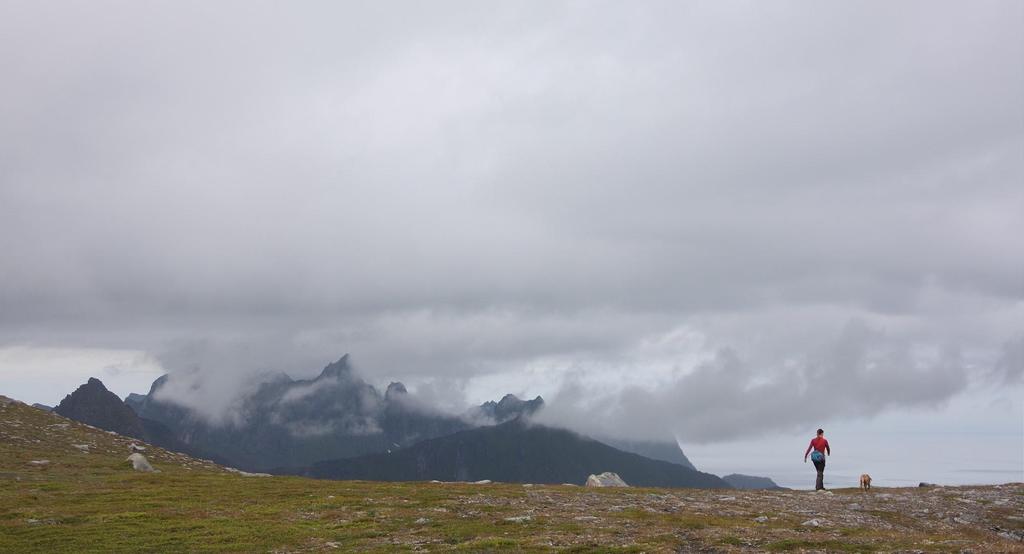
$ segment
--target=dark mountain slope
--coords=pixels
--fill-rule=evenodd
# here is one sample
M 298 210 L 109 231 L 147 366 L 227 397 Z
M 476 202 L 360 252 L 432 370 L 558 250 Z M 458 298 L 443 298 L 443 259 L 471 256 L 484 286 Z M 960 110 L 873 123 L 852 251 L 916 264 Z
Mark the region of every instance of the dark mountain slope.
M 745 475 L 741 474 L 731 474 L 723 477 L 724 480 L 735 488 L 749 490 L 788 490 L 783 487 L 781 487 L 769 478 Z
M 688 468 L 696 470 L 696 468 L 685 455 L 679 446 L 674 440 L 670 442 L 646 441 L 601 438 L 600 440 L 613 447 L 624 451 L 638 454 L 648 458 L 678 464 Z
M 134 410 L 106 388 L 101 381 L 91 377 L 87 382 L 63 399 L 53 412 L 64 417 L 88 424 L 103 430 L 116 432 L 121 435 L 137 439 L 172 450 L 183 452 L 187 450 L 186 446 L 175 438 L 174 433 L 166 426 L 158 422 L 139 417 Z
M 389 453 L 321 462 L 297 473 L 318 478 L 398 481 L 441 480 L 446 481 L 472 481 L 486 479 L 496 481 L 546 484 L 559 483 L 583 483 L 589 474 L 610 471 L 617 473 L 630 485 L 642 486 L 711 488 L 731 488 L 728 484 L 716 476 L 673 464 L 622 451 L 570 431 L 526 423 L 521 418 L 498 425 L 463 431 L 447 436 L 424 441 L 410 447 Z
M 58 415 L 126 436 L 144 440 L 145 429 L 139 416 L 117 396 L 105 388 L 101 381 L 95 378 L 91 378 L 66 397 L 53 409 Z

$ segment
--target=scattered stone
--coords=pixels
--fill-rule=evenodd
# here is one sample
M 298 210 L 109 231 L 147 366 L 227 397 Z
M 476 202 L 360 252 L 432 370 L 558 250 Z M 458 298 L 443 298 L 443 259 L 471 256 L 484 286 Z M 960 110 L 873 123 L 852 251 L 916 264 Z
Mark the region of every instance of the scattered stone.
M 998 537 L 999 536 L 1006 539 L 1020 542 L 1024 542 L 1024 534 L 1021 534 L 1010 531 L 1002 531 L 998 533 Z
M 334 542 L 327 542 L 326 541 L 325 546 L 336 549 L 340 547 L 340 543 Z
M 491 480 L 485 479 L 483 480 L 479 480 L 472 483 L 474 484 L 491 484 L 492 482 Z
M 50 462 L 49 460 L 42 459 L 44 460 L 34 460 L 27 462 L 31 465 L 40 466 L 45 466 L 51 463 Z
M 611 472 L 605 472 L 597 475 L 590 475 L 587 479 L 585 486 L 590 487 L 626 487 L 630 486 L 615 473 Z
M 73 444 L 72 446 L 75 448 L 80 450 L 84 452 L 88 452 L 90 447 L 88 444 Z
M 597 521 L 599 518 L 595 516 L 577 516 L 573 518 L 576 521 L 581 521 L 588 522 Z
M 762 515 L 755 518 L 754 519 L 755 522 L 761 523 L 765 523 L 769 521 L 768 517 L 764 515 Z
M 273 475 L 266 473 L 253 473 L 240 470 L 235 468 L 225 467 L 224 469 L 229 472 L 235 473 L 241 476 L 246 477 L 270 477 Z
M 821 526 L 821 522 L 817 519 L 812 519 L 810 520 L 805 521 L 800 525 L 804 526 L 811 527 L 817 527 Z
M 523 515 L 525 516 L 520 516 L 508 517 L 503 520 L 516 523 L 521 523 L 531 521 L 532 517 L 528 515 Z
M 421 517 L 416 520 L 415 521 L 414 523 L 418 525 L 423 525 L 429 523 L 430 520 L 424 517 Z
M 146 448 L 133 442 L 128 447 L 130 452 L 145 452 Z
M 737 497 L 733 496 L 719 496 L 718 499 L 720 501 L 735 501 Z

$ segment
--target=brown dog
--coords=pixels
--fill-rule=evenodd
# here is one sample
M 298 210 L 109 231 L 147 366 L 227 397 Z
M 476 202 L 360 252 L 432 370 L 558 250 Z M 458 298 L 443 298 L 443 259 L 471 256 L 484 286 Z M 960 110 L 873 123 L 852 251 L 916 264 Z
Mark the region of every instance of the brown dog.
M 870 475 L 866 474 L 862 474 L 860 477 L 860 488 L 865 491 L 871 488 L 871 479 Z

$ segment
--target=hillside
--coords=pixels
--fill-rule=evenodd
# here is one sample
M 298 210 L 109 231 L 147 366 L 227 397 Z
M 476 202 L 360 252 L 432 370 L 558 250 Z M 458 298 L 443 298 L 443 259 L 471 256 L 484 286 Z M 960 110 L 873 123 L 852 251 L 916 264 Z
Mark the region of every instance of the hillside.
M 793 491 L 724 491 L 685 489 L 590 489 L 572 486 L 545 486 L 319 481 L 293 477 L 245 477 L 214 464 L 148 446 L 146 454 L 161 473 L 135 473 L 124 461 L 130 440 L 0 397 L 0 552 L 317 552 L 418 550 L 423 551 L 548 551 L 552 550 L 678 552 L 825 551 L 1024 552 L 1024 485 L 914 489 L 879 489 L 867 494 L 849 488 L 828 494 Z
M 643 486 L 714 488 L 731 488 L 716 476 L 678 465 L 622 451 L 570 431 L 526 423 L 521 418 L 498 425 L 469 430 L 421 442 L 407 448 L 386 453 L 316 463 L 301 474 L 320 478 L 392 481 L 465 481 L 488 480 L 513 483 L 582 484 L 590 474 L 611 471 L 617 473 L 631 485 Z
M 784 489 L 769 478 L 739 474 L 733 474 L 722 476 L 722 479 L 728 483 L 733 487 L 737 489 L 764 490 L 775 490 Z

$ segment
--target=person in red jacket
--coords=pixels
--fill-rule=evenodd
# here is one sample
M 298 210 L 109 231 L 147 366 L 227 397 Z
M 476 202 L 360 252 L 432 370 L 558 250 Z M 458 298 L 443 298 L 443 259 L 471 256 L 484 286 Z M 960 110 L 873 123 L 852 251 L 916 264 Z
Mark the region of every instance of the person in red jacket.
M 806 463 L 809 454 L 814 451 L 811 458 L 817 472 L 817 476 L 815 490 L 824 490 L 823 478 L 825 466 L 825 460 L 826 452 L 830 457 L 831 453 L 829 443 L 825 438 L 823 429 L 818 428 L 815 438 L 811 439 L 809 446 L 805 452 L 804 461 Z

